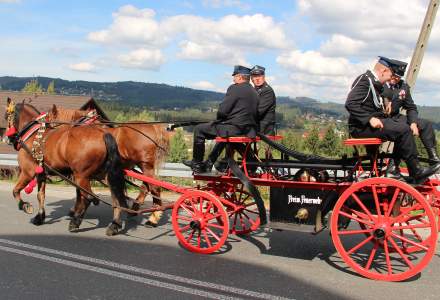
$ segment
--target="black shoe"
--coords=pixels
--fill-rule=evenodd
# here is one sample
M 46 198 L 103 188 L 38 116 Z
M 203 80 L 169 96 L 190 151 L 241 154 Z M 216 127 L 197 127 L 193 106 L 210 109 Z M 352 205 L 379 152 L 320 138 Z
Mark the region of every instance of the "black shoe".
M 434 165 L 440 162 L 440 159 L 437 153 L 436 147 L 431 147 L 433 148 L 429 148 L 425 149 L 427 150 L 428 158 L 431 160 L 430 165 Z
M 206 166 L 204 162 L 193 162 L 192 169 L 195 175 L 196 174 L 206 173 Z
M 433 165 L 429 167 L 424 168 L 420 167 L 420 166 L 416 160 L 412 160 L 407 162 L 408 167 L 411 178 L 412 176 L 415 180 L 415 181 L 419 183 L 425 180 L 432 175 L 437 173 L 440 169 L 440 162 Z
M 397 179 L 401 179 L 402 175 L 401 175 L 399 166 L 400 164 L 400 160 L 398 160 L 390 159 L 387 167 L 385 171 L 385 177 L 390 178 Z
M 222 161 L 217 161 L 214 165 L 215 169 L 219 172 L 221 173 L 225 173 L 226 172 L 228 168 L 228 164 L 226 160 L 220 160 Z
M 185 160 L 181 162 L 186 166 L 190 167 L 192 169 L 194 162 L 193 160 Z
M 214 164 L 215 163 L 208 158 L 204 163 L 205 165 L 206 172 L 211 172 L 212 170 L 212 168 Z

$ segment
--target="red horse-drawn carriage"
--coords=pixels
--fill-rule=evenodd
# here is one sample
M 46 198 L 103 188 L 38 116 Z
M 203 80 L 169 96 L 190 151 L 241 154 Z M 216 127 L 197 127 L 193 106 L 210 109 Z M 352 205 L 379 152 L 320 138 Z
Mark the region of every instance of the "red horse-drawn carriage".
M 333 160 L 320 157 L 309 156 L 287 149 L 275 142 L 280 136 L 261 136 L 255 139 L 243 137 L 217 138 L 217 142 L 227 143 L 227 171 L 223 174 L 196 174 L 194 179 L 204 183 L 194 188 L 183 188 L 159 181 L 132 171 L 125 171 L 128 176 L 183 194 L 173 205 L 172 222 L 177 239 L 188 250 L 200 253 L 211 253 L 221 248 L 230 234 L 247 234 L 264 225 L 271 228 L 304 231 L 318 234 L 328 227 L 336 249 L 344 261 L 358 273 L 371 279 L 393 281 L 405 280 L 420 272 L 429 262 L 435 253 L 437 240 L 440 192 L 436 189 L 440 181 L 431 178 L 422 184 L 414 184 L 383 177 L 383 170 L 387 159 L 386 154 L 379 153 L 379 145 L 383 142 L 378 139 L 347 139 L 344 144 L 355 147 L 368 146 L 369 150 L 365 156 L 358 153 L 354 157 Z M 260 140 L 283 153 L 281 159 L 259 159 L 257 145 Z M 270 186 L 270 206 L 269 221 L 266 220 L 266 209 L 256 186 Z M 237 143 L 246 144 L 246 152 L 238 154 L 239 161 L 233 160 L 235 151 L 244 147 L 233 147 Z
M 170 190 L 181 194 L 177 201 L 166 204 L 161 203 L 150 208 L 127 208 L 120 206 L 122 202 L 114 202 L 113 207 L 127 212 L 141 214 L 172 209 L 172 223 L 177 239 L 189 251 L 207 254 L 217 251 L 226 243 L 229 234 L 248 234 L 263 226 L 296 231 L 307 231 L 313 234 L 324 232 L 328 227 L 335 247 L 343 260 L 358 273 L 371 279 L 391 281 L 405 280 L 420 272 L 429 262 L 435 253 L 439 222 L 440 194 L 437 188 L 440 183 L 438 179 L 429 179 L 422 183 L 410 183 L 384 177 L 384 170 L 388 157 L 386 153 L 379 153 L 379 147 L 382 141 L 378 139 L 350 139 L 345 141 L 346 146 L 355 148 L 353 157 L 331 159 L 299 153 L 276 142 L 283 137 L 260 135 L 256 138 L 239 137 L 217 138 L 217 142 L 226 143 L 225 172 L 216 174 L 198 174 L 193 177 L 200 183 L 195 187 L 183 187 L 172 184 L 135 170 L 125 170 L 126 177 L 140 180 L 152 191 L 152 187 Z M 257 186 L 270 187 L 270 197 L 264 203 Z M 84 193 L 91 197 L 97 196 L 76 184 L 79 194 Z M 281 152 L 281 158 L 274 159 L 270 153 L 275 150 Z M 19 130 L 22 134 L 29 125 L 22 121 Z M 363 154 L 356 150 L 361 146 L 366 146 L 367 152 Z M 110 229 L 118 229 L 115 222 Z M 260 152 L 265 152 L 265 158 L 260 157 Z M 44 164 L 51 172 L 54 168 Z M 48 122 L 39 117 L 38 122 Z M 269 215 L 266 211 L 267 204 L 270 208 Z M 101 124 L 89 125 L 84 126 L 104 126 Z

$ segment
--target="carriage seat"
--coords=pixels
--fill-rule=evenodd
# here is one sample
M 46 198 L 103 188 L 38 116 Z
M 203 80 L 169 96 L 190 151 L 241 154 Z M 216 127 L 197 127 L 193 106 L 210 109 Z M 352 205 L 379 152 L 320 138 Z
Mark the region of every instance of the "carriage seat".
M 349 146 L 360 146 L 365 145 L 363 146 L 372 145 L 379 145 L 383 143 L 384 141 L 378 138 L 351 138 L 344 140 L 344 145 Z
M 261 140 L 262 139 L 258 137 L 252 138 L 241 136 L 235 136 L 231 137 L 216 137 L 215 140 L 217 142 L 239 143 L 249 143 L 256 142 Z M 279 135 L 270 135 L 266 136 L 271 140 L 274 141 L 281 140 L 283 137 Z

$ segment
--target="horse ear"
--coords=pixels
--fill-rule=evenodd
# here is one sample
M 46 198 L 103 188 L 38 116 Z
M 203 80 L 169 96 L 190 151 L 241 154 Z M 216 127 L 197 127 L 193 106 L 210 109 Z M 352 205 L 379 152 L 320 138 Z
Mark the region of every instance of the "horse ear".
M 57 106 L 54 104 L 53 103 L 52 110 L 52 114 L 55 118 L 57 116 L 58 112 Z
M 10 105 L 11 101 L 12 101 L 10 97 L 7 97 L 7 105 Z

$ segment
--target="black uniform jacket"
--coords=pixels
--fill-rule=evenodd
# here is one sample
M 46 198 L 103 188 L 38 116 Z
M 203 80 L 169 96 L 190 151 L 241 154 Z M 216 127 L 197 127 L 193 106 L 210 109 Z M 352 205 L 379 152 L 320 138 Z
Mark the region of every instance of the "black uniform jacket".
M 390 117 L 400 117 L 400 108 L 406 109 L 407 114 L 407 122 L 410 126 L 411 123 L 416 123 L 418 119 L 418 112 L 417 107 L 414 102 L 412 98 L 409 85 L 404 82 L 405 81 L 400 81 L 397 85 L 391 86 L 385 84 L 382 96 L 389 99 L 391 102 L 391 110 Z
M 275 121 L 276 97 L 274 91 L 271 86 L 265 83 L 263 85 L 255 88 L 259 96 L 258 113 L 258 117 L 260 125 L 260 128 L 265 128 L 267 125 L 276 123 Z
M 232 84 L 227 90 L 224 100 L 220 105 L 217 114 L 217 123 L 233 125 L 239 128 L 250 127 L 257 128 L 257 123 L 258 117 L 257 112 L 258 100 L 258 96 L 254 88 L 248 83 Z
M 349 113 L 349 118 L 348 123 L 350 131 L 357 130 L 362 130 L 369 126 L 369 121 L 372 117 L 383 118 L 385 117 L 384 112 L 382 107 L 376 107 L 373 96 L 373 91 L 370 87 L 370 83 L 368 78 L 370 78 L 373 84 L 378 99 L 379 98 L 383 89 L 383 85 L 375 78 L 371 71 L 367 71 L 367 72 L 357 77 L 352 86 L 352 88 L 347 97 L 345 105 L 346 108 Z

